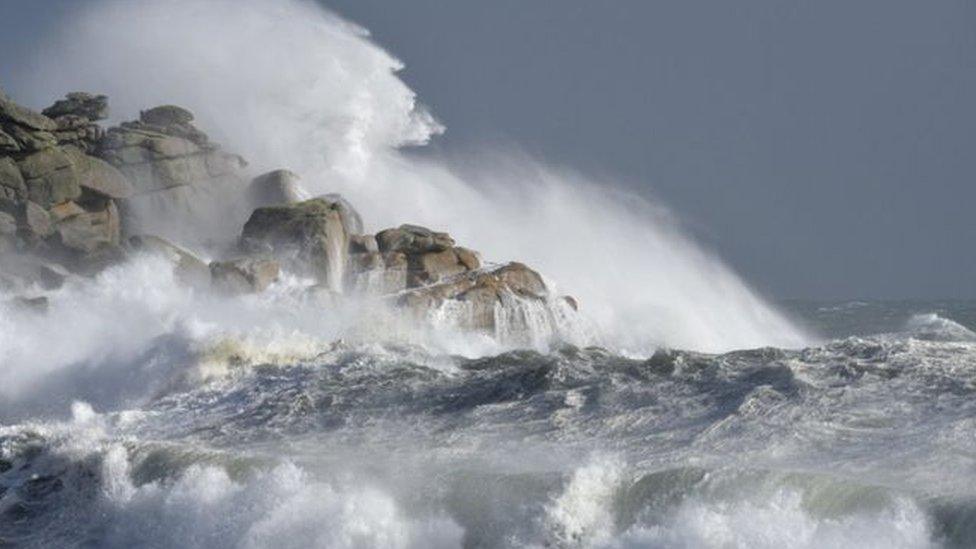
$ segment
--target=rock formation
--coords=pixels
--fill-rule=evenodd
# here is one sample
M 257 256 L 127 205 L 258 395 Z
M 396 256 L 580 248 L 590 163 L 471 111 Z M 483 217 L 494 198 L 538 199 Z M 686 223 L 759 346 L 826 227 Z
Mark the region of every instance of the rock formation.
M 531 330 L 534 323 L 554 321 L 547 306 L 575 312 L 576 300 L 553 297 L 541 275 L 521 263 L 484 266 L 478 252 L 457 245 L 451 235 L 408 223 L 369 235 L 356 208 L 336 193 L 308 199 L 296 174 L 282 168 L 248 180 L 243 158 L 223 151 L 195 126 L 192 112 L 170 104 L 141 112 L 138 119 L 104 130 L 97 123 L 109 116 L 106 96 L 72 92 L 39 114 L 15 103 L 0 92 L 0 289 L 15 295 L 16 303 L 42 312 L 44 297 L 27 294 L 56 289 L 72 276 L 89 275 L 133 255 L 152 254 L 170 263 L 177 282 L 198 291 L 234 296 L 265 291 L 284 271 L 314 280 L 304 291 L 309 302 L 328 309 L 348 297 L 372 296 L 419 319 L 448 315 L 459 328 L 498 334 L 505 330 Z M 188 249 L 207 250 L 219 258 L 208 264 Z M 224 238 L 224 248 L 205 245 L 209 238 Z
M 100 133 L 94 121 L 107 115 L 107 105 L 104 97 L 74 94 L 45 110 L 52 118 L 16 104 L 0 92 L 0 239 L 0 251 L 23 251 L 61 263 L 78 272 L 94 272 L 122 257 L 120 218 L 116 200 L 127 197 L 131 188 L 125 177 L 109 164 L 88 154 L 96 145 Z
M 204 235 L 211 237 L 227 236 L 237 228 L 246 214 L 242 189 L 245 183 L 242 170 L 247 164 L 240 156 L 224 152 L 193 124 L 194 116 L 187 110 L 177 106 L 167 105 L 143 111 L 138 121 L 130 121 L 109 129 L 99 143 L 96 154 L 120 171 L 132 184 L 134 191 L 121 205 L 126 230 L 131 233 L 153 233 L 184 241 L 191 241 Z M 220 217 L 213 214 L 218 209 L 224 212 Z

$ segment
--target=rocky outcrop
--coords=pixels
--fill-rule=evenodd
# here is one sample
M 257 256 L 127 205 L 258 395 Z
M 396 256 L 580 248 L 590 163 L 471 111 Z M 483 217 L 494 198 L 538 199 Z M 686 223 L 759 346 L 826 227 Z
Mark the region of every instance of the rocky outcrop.
M 100 134 L 94 121 L 107 115 L 107 101 L 103 96 L 75 93 L 39 113 L 18 105 L 0 92 L 0 213 L 0 251 L 21 251 L 55 261 L 76 272 L 92 273 L 122 257 L 120 217 L 115 200 L 127 196 L 131 188 L 125 177 L 110 165 L 85 153 L 93 149 Z M 76 129 L 86 127 L 83 131 L 65 131 L 68 126 Z
M 468 249 L 456 246 L 453 238 L 447 233 L 433 231 L 427 228 L 415 225 L 401 225 L 400 227 L 387 229 L 379 232 L 374 236 L 362 235 L 350 241 L 350 274 L 348 286 L 359 291 L 387 293 L 438 283 L 456 276 L 479 269 L 481 265 L 480 259 L 476 253 Z M 375 249 L 371 246 L 375 239 Z
M 321 197 L 293 204 L 262 207 L 255 210 L 244 226 L 241 241 L 242 248 L 251 253 L 268 253 L 279 259 L 292 270 L 315 277 L 319 282 L 337 291 L 341 289 L 348 256 L 350 236 L 362 229 L 358 213 L 345 201 L 331 197 Z
M 490 332 L 496 329 L 496 307 L 505 305 L 506 299 L 517 298 L 541 303 L 548 297 L 548 290 L 541 276 L 524 264 L 513 262 L 502 266 L 490 269 L 473 271 L 441 283 L 411 289 L 397 296 L 397 303 L 408 308 L 417 315 L 424 315 L 431 311 L 443 308 L 445 304 L 454 305 L 453 309 L 462 313 L 456 316 L 462 328 Z
M 59 287 L 73 276 L 93 274 L 132 255 L 151 254 L 168 261 L 179 284 L 201 291 L 233 296 L 265 292 L 284 271 L 314 279 L 300 294 L 306 303 L 325 308 L 351 303 L 349 296 L 369 295 L 419 319 L 453 322 L 454 327 L 489 333 L 553 333 L 562 315 L 573 314 L 579 306 L 572 297 L 554 297 L 538 272 L 518 262 L 486 267 L 477 252 L 458 245 L 449 234 L 409 223 L 367 235 L 361 216 L 347 200 L 334 193 L 307 200 L 295 173 L 279 169 L 248 180 L 244 175 L 244 160 L 223 151 L 195 126 L 193 113 L 181 107 L 166 104 L 140 113 L 139 119 L 103 131 L 97 122 L 108 116 L 108 100 L 100 95 L 73 92 L 39 113 L 16 104 L 0 92 L 0 289 L 20 296 L 13 299 L 41 311 L 42 293 Z M 191 252 L 192 248 L 218 259 L 208 264 Z M 225 246 L 210 245 L 209 240 L 223 238 Z
M 42 114 L 53 120 L 57 127 L 53 133 L 59 144 L 72 144 L 87 153 L 93 152 L 97 146 L 98 142 L 103 136 L 105 131 L 96 123 L 109 117 L 108 98 L 103 95 L 94 95 L 82 92 L 70 93 L 63 99 L 56 102 L 51 106 L 43 110 Z
M 132 193 L 121 201 L 124 229 L 127 234 L 151 233 L 186 240 L 203 235 L 231 237 L 247 214 L 243 192 L 244 180 L 241 170 L 247 165 L 241 157 L 224 152 L 193 124 L 194 117 L 190 111 L 177 106 L 167 105 L 143 111 L 138 121 L 130 121 L 109 129 L 99 145 L 96 155 L 120 171 L 132 185 Z

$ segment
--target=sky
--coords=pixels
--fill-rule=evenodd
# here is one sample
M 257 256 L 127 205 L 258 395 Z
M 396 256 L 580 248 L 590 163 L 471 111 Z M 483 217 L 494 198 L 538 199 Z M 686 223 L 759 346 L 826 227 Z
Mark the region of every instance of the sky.
M 676 211 L 688 230 L 764 293 L 780 298 L 976 298 L 976 4 L 970 0 L 697 0 L 617 1 L 331 0 L 324 4 L 370 30 L 374 39 L 405 63 L 402 77 L 449 130 L 432 145 L 435 154 L 467 153 L 485 146 L 518 147 L 550 163 L 574 168 L 659 199 Z M 0 0 L 0 86 L 11 60 L 28 52 L 66 0 Z

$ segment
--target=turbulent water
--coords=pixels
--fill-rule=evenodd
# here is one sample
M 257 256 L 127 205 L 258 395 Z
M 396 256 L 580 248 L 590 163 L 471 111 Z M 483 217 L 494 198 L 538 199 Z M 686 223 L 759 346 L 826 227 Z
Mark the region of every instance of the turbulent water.
M 433 352 L 412 344 L 337 343 L 288 359 L 262 348 L 224 342 L 196 355 L 230 366 L 222 375 L 139 391 L 120 403 L 116 394 L 123 386 L 104 388 L 81 372 L 72 378 L 90 402 L 48 402 L 47 411 L 0 428 L 0 539 L 17 546 L 199 547 L 972 547 L 976 538 L 976 335 L 972 330 L 976 303 L 902 303 L 797 304 L 809 321 L 841 331 L 880 322 L 899 324 L 897 332 L 834 338 L 801 350 L 764 348 L 719 354 L 661 350 L 648 359 L 626 358 L 599 348 L 560 347 L 547 352 L 516 350 L 475 358 Z M 140 379 L 146 386 L 178 346 L 171 336 L 141 361 Z M 971 322 L 968 327 L 949 319 L 947 309 Z
M 367 299 L 324 308 L 297 298 L 310 282 L 287 274 L 264 293 L 231 299 L 182 288 L 158 259 L 142 256 L 50 293 L 47 314 L 25 311 L 0 298 L 0 547 L 470 547 L 772 547 L 973 547 L 976 540 L 976 303 L 766 303 L 723 264 L 688 238 L 665 209 L 573 173 L 497 150 L 452 162 L 400 150 L 425 143 L 444 129 L 395 75 L 401 64 L 370 41 L 366 32 L 307 2 L 270 0 L 140 2 L 103 0 L 76 4 L 54 36 L 40 36 L 36 54 L 6 84 L 18 99 L 42 104 L 76 87 L 107 93 L 119 120 L 158 102 L 191 107 L 202 126 L 261 169 L 288 167 L 301 173 L 309 193 L 340 191 L 359 208 L 371 231 L 406 221 L 446 230 L 493 261 L 524 260 L 581 301 L 582 319 L 536 303 L 512 301 L 496 311 L 494 336 L 453 330 L 458 310 L 438 309 L 424 322 L 408 322 Z M 212 211 L 216 232 L 239 233 L 240 221 Z

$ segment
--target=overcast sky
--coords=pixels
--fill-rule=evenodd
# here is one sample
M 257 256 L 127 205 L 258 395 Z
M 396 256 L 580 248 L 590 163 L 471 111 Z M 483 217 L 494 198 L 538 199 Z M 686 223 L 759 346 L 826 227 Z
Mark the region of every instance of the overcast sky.
M 486 144 L 514 144 L 548 161 L 607 176 L 661 198 L 678 212 L 694 233 L 761 290 L 778 297 L 851 298 L 976 297 L 976 3 L 969 0 L 727 0 L 589 1 L 333 0 L 324 3 L 371 30 L 375 39 L 407 64 L 402 76 L 449 129 L 434 147 L 449 154 Z M 12 55 L 22 55 L 65 0 L 0 0 L 0 86 Z

